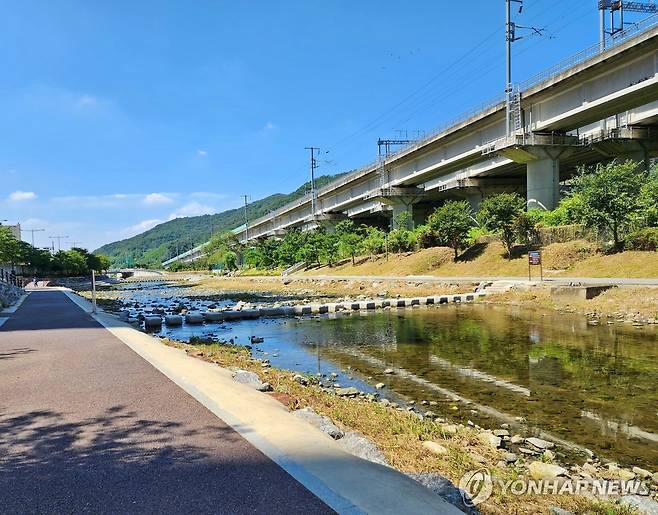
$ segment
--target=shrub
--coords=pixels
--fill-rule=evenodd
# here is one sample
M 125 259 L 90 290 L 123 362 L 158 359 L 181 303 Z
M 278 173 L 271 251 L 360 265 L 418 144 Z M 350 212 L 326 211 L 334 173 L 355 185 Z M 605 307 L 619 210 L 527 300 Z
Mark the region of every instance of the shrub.
M 658 227 L 648 227 L 629 234 L 626 238 L 625 243 L 625 250 L 654 251 L 658 250 Z
M 490 231 L 486 228 L 481 226 L 477 226 L 475 227 L 471 227 L 467 235 L 466 242 L 467 246 L 471 246 L 479 243 L 479 240 L 486 236 L 490 236 L 491 235 Z
M 429 248 L 437 246 L 440 244 L 440 240 L 439 236 L 437 232 L 427 225 L 420 225 L 413 231 L 415 232 L 419 248 Z
M 414 250 L 417 243 L 417 238 L 415 233 L 411 230 L 399 229 L 395 229 L 389 233 L 388 242 L 389 240 L 389 247 L 392 252 L 405 252 Z

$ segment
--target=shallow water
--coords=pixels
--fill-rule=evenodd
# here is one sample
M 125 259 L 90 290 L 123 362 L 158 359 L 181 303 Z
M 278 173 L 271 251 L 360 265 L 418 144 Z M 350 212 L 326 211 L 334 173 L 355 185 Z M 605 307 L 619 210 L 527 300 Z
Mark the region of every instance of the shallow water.
M 591 326 L 581 317 L 552 313 L 546 314 L 513 308 L 474 304 L 310 317 L 295 319 L 256 320 L 165 329 L 157 334 L 185 340 L 194 335 L 204 335 L 248 345 L 250 336 L 263 336 L 264 342 L 254 346 L 254 356 L 269 359 L 274 366 L 315 374 L 336 372 L 341 386 L 353 385 L 365 391 L 377 391 L 371 386 L 381 381 L 387 385 L 380 395 L 396 400 L 432 401 L 432 406 L 419 406 L 421 412 L 430 409 L 438 414 L 492 428 L 506 422 L 516 429 L 590 449 L 598 455 L 628 465 L 638 465 L 658 470 L 658 342 L 655 328 L 637 328 L 622 324 Z M 387 368 L 395 369 L 393 376 L 382 373 Z

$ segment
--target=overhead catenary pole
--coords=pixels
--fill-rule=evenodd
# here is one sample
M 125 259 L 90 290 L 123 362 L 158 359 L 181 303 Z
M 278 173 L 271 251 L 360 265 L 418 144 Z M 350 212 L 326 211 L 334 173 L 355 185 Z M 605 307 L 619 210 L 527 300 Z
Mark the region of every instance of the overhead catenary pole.
M 305 150 L 310 150 L 310 162 L 311 184 L 311 216 L 314 220 L 316 216 L 317 201 L 316 203 L 315 173 L 318 166 L 315 157 L 315 151 L 319 152 L 320 149 L 316 147 L 305 147 Z
M 505 86 L 506 108 L 506 136 L 509 137 L 511 133 L 511 97 L 510 99 L 511 91 L 511 45 L 514 37 L 511 19 L 511 0 L 506 0 L 506 34 L 505 38 L 506 42 L 506 81 Z
M 512 131 L 512 113 L 514 98 L 514 90 L 512 76 L 512 43 L 522 39 L 523 36 L 517 36 L 517 29 L 522 29 L 529 30 L 534 35 L 542 35 L 545 29 L 532 26 L 526 26 L 518 25 L 512 21 L 511 6 L 512 2 L 519 4 L 519 14 L 523 12 L 524 0 L 505 0 L 505 15 L 506 19 L 505 28 L 506 58 L 506 82 L 505 86 L 506 108 L 506 136 L 510 138 Z
M 44 229 L 25 229 L 21 228 L 21 232 L 30 232 L 31 234 L 31 241 L 32 247 L 35 247 L 35 243 L 34 234 L 36 232 L 41 232 L 46 230 Z
M 245 224 L 245 241 L 248 241 L 249 237 L 249 222 L 247 208 L 249 197 L 249 196 L 245 194 L 246 195 L 241 195 L 244 200 L 244 204 L 243 208 Z
M 64 239 L 69 238 L 69 236 L 65 235 L 59 235 L 55 236 L 50 236 L 48 237 L 52 240 L 55 240 L 56 239 L 58 243 L 58 251 L 61 251 L 61 240 Z M 53 242 L 53 248 L 54 246 L 54 241 Z

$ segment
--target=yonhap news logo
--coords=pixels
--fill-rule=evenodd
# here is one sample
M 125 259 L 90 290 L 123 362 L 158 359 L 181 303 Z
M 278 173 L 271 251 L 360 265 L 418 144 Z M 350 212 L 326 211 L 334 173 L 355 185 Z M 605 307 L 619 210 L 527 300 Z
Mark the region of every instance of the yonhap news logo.
M 464 504 L 469 507 L 474 507 L 484 502 L 491 497 L 496 488 L 504 495 L 580 495 L 605 497 L 610 496 L 638 495 L 645 496 L 650 494 L 650 487 L 646 482 L 638 480 L 627 481 L 619 479 L 608 480 L 598 479 L 572 479 L 563 477 L 559 478 L 537 480 L 529 478 L 510 480 L 504 480 L 494 477 L 488 469 L 483 468 L 463 474 L 459 482 L 459 486 Z

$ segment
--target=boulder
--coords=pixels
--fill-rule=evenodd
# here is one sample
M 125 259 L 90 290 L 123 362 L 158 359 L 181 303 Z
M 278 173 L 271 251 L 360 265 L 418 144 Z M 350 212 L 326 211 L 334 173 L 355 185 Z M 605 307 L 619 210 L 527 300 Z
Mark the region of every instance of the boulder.
M 388 465 L 384 455 L 374 443 L 357 432 L 346 432 L 342 438 L 337 440 L 337 444 L 345 451 L 366 460 L 383 465 Z
M 357 388 L 353 387 L 347 387 L 345 388 L 336 388 L 335 391 L 336 395 L 341 396 L 345 396 L 349 397 L 352 396 L 356 396 L 359 394 L 359 390 Z
M 563 476 L 567 474 L 567 470 L 557 465 L 545 463 L 538 461 L 533 461 L 528 468 L 529 473 L 532 478 L 536 480 L 549 479 L 554 479 L 560 476 Z
M 636 474 L 638 476 L 643 479 L 648 479 L 653 474 L 647 470 L 636 466 L 632 468 L 632 472 Z
M 480 515 L 480 511 L 475 507 L 464 504 L 463 492 L 448 479 L 437 473 L 431 472 L 423 472 L 419 473 L 406 473 L 406 475 L 428 488 L 437 495 L 458 508 L 464 513 L 471 515 Z
M 658 502 L 648 497 L 636 495 L 628 495 L 621 497 L 620 504 L 621 504 L 633 507 L 644 515 L 658 515 Z
M 293 411 L 293 415 L 304 420 L 336 440 L 340 439 L 344 436 L 344 432 L 335 425 L 328 417 L 319 414 L 309 407 Z
M 241 370 L 237 370 L 233 375 L 233 380 L 239 383 L 244 384 L 253 388 L 260 391 L 269 391 L 265 385 L 269 386 L 269 383 L 262 383 L 259 377 L 256 373 L 249 371 Z
M 292 379 L 298 383 L 303 385 L 305 386 L 309 384 L 308 378 L 299 374 L 295 374 Z
M 424 441 L 422 444 L 423 447 L 431 453 L 437 455 L 443 455 L 448 453 L 448 449 L 442 445 L 436 442 L 430 441 Z
M 535 447 L 542 450 L 549 449 L 553 448 L 555 446 L 554 443 L 534 437 L 529 437 L 531 438 L 526 438 L 526 443 L 529 443 Z
M 440 424 L 440 428 L 443 432 L 448 434 L 455 435 L 458 431 L 458 426 L 454 424 Z
M 494 448 L 497 448 L 501 446 L 502 440 L 500 437 L 498 437 L 491 433 L 487 432 L 482 432 L 477 435 L 478 440 L 482 443 L 490 446 Z

